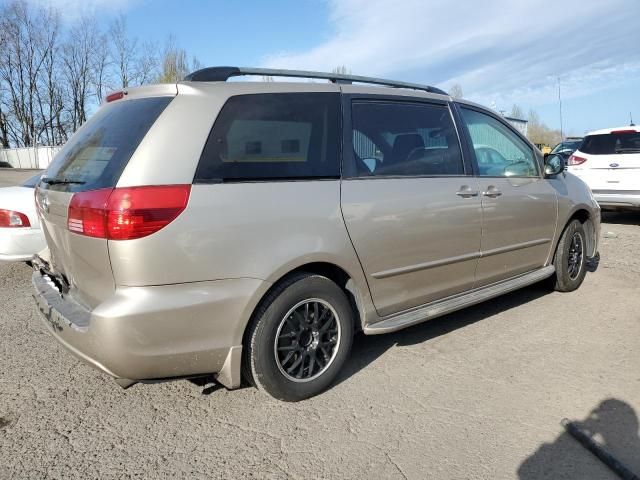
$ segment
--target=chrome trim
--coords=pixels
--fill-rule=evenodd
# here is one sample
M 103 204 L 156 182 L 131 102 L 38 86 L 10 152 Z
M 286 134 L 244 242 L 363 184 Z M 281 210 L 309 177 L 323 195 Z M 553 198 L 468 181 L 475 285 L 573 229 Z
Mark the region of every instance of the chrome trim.
M 523 274 L 508 280 L 470 291 L 466 293 L 447 298 L 407 311 L 391 316 L 373 324 L 365 326 L 363 330 L 365 334 L 370 335 L 387 333 L 396 331 L 446 314 L 518 289 L 550 277 L 555 271 L 553 264 L 540 269 Z
M 446 258 L 445 259 L 427 262 L 399 268 L 391 269 L 374 273 L 371 276 L 377 279 L 381 279 L 399 275 L 442 266 L 473 259 L 481 257 L 481 252 L 472 252 L 474 253 L 465 254 L 458 256 Z
M 544 238 L 540 239 L 514 244 L 485 251 L 481 252 L 481 257 L 487 257 L 499 254 L 506 253 L 513 251 L 545 244 L 551 242 L 551 238 Z
M 497 248 L 483 252 L 475 252 L 433 261 L 377 272 L 370 275 L 374 278 L 382 279 L 394 276 L 447 265 L 463 261 L 471 260 L 477 258 L 482 258 L 495 255 L 540 245 L 551 242 L 551 238 L 544 238 Z

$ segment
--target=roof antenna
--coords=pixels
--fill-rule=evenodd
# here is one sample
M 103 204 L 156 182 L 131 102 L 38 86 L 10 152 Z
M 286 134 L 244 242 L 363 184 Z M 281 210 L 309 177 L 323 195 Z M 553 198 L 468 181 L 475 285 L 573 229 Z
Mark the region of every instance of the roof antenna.
M 635 126 L 634 122 L 633 121 L 632 114 L 630 111 L 630 126 Z

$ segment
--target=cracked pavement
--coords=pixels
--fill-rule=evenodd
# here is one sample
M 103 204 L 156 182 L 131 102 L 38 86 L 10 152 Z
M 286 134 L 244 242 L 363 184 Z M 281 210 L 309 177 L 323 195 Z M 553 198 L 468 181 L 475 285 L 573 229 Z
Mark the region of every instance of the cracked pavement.
M 0 478 L 269 478 L 487 478 L 617 478 L 586 450 L 564 434 L 559 421 L 565 417 L 582 422 L 614 455 L 640 473 L 640 446 L 637 417 L 640 413 L 640 249 L 639 214 L 606 214 L 602 232 L 613 231 L 618 237 L 601 239 L 601 264 L 577 292 L 561 295 L 537 285 L 400 332 L 374 337 L 357 336 L 350 361 L 336 383 L 325 393 L 302 403 L 279 403 L 251 388 L 232 391 L 186 381 L 136 386 L 122 391 L 111 379 L 76 360 L 48 335 L 31 300 L 30 269 L 24 264 L 0 265 Z

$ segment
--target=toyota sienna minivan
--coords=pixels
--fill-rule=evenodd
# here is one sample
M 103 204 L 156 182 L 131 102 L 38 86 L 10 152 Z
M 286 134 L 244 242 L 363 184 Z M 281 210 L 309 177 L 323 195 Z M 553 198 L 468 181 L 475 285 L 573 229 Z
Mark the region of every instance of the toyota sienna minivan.
M 543 280 L 564 293 L 578 288 L 586 275 L 588 259 L 597 253 L 601 213 L 586 184 L 566 171 L 561 157 L 552 155 L 544 163 L 541 152 L 499 115 L 474 103 L 452 98 L 438 88 L 364 77 L 312 72 L 216 67 L 197 71 L 178 84 L 137 87 L 110 94 L 101 107 L 64 146 L 39 183 L 35 200 L 49 249 L 49 259 L 34 258 L 34 297 L 50 332 L 73 354 L 116 379 L 122 385 L 214 374 L 218 382 L 232 390 L 244 381 L 281 400 L 296 401 L 327 389 L 347 360 L 355 331 L 374 334 L 392 332 Z M 229 78 L 242 75 L 289 76 L 288 82 L 229 82 Z M 295 77 L 325 79 L 327 83 L 291 82 Z

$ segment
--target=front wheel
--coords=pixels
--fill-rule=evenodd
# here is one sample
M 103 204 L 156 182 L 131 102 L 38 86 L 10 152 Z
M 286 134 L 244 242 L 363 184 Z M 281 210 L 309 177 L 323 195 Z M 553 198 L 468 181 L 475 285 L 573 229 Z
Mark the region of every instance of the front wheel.
M 568 292 L 576 290 L 582 283 L 586 274 L 586 255 L 587 255 L 585 230 L 581 222 L 577 220 L 573 220 L 565 229 L 558 244 L 554 259 L 554 264 L 556 271 L 554 278 L 554 289 L 563 292 Z
M 267 297 L 257 312 L 246 336 L 244 354 L 245 377 L 261 390 L 278 399 L 288 401 L 298 401 L 318 394 L 329 386 L 347 359 L 351 347 L 353 332 L 353 315 L 350 303 L 346 295 L 334 282 L 323 276 L 302 273 L 289 278 L 275 288 Z

